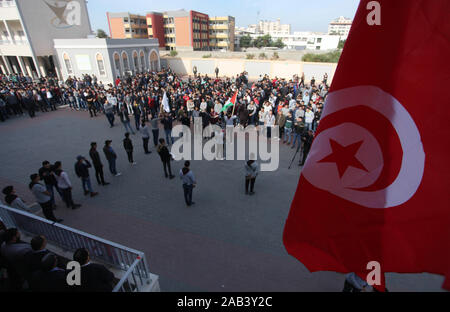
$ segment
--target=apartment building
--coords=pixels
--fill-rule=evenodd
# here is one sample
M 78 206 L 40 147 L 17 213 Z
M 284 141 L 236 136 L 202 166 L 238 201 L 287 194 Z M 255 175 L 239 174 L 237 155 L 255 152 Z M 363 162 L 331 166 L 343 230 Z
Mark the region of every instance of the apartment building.
M 51 0 L 0 0 L 0 70 L 2 74 L 21 73 L 35 78 L 55 74 L 60 74 L 58 62 L 54 55 L 53 39 L 66 38 L 85 38 L 92 33 L 86 4 L 86 0 L 59 1 Z
M 112 39 L 145 39 L 149 37 L 148 33 L 147 18 L 148 17 L 144 16 L 128 13 L 130 12 L 122 12 L 114 13 L 106 12 L 107 16 L 110 34 Z
M 207 51 L 211 49 L 210 44 L 210 20 L 207 14 L 194 11 L 178 10 L 173 11 L 159 12 L 148 12 L 145 17 L 138 16 L 142 23 L 142 19 L 145 19 L 146 38 L 158 38 L 160 49 L 173 50 L 203 50 Z M 111 38 L 115 39 L 126 38 L 144 38 L 142 37 L 124 37 L 124 19 L 129 16 L 124 13 L 108 13 L 108 20 L 110 24 L 110 30 Z M 223 21 L 230 21 L 228 28 L 234 27 L 234 17 L 232 22 L 228 17 L 223 19 Z M 232 33 L 234 36 L 234 29 Z M 231 36 L 226 38 L 233 38 Z
M 146 14 L 146 15 L 148 38 L 154 38 L 158 39 L 159 43 L 159 48 L 161 49 L 165 49 L 166 45 L 165 32 L 164 14 L 163 13 L 155 12 L 150 12 Z
M 210 50 L 209 41 L 209 16 L 206 14 L 194 11 L 177 10 L 175 11 L 168 11 L 163 13 L 163 18 L 164 36 L 167 50 Z
M 329 23 L 328 34 L 333 35 L 339 35 L 343 37 L 343 40 L 347 38 L 351 28 L 352 23 L 351 19 L 340 16 L 339 18 L 335 19 Z
M 235 18 L 231 16 L 227 16 L 223 17 L 209 17 L 209 30 L 210 48 L 214 50 L 215 49 L 225 49 L 228 51 L 234 51 L 235 33 Z

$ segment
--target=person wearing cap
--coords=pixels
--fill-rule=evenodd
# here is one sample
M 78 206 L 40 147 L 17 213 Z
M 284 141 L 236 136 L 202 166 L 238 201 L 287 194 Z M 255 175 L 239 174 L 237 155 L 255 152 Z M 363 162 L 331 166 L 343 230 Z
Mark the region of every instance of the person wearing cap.
M 117 155 L 111 146 L 112 141 L 111 140 L 107 140 L 106 142 L 105 140 L 105 145 L 103 149 L 105 155 L 108 161 L 109 165 L 110 172 L 116 177 L 121 175 L 121 173 L 118 173 L 116 170 L 116 163 Z
M 93 197 L 97 195 L 98 195 L 98 193 L 93 191 L 92 188 L 89 173 L 89 168 L 91 168 L 92 167 L 89 161 L 82 156 L 80 155 L 78 156 L 77 157 L 77 161 L 75 164 L 75 172 L 78 177 L 81 178 L 83 190 L 85 195 L 86 195 L 90 194 L 92 198 Z
M 46 187 L 39 183 L 40 179 L 38 174 L 34 174 L 30 175 L 30 181 L 29 187 L 42 209 L 45 218 L 54 222 L 59 222 L 59 223 L 63 221 L 63 219 L 58 219 L 54 216 L 52 203 L 50 193 L 46 188 Z
M 13 208 L 24 210 L 28 212 L 32 212 L 29 206 L 25 204 L 23 200 L 19 197 L 16 194 L 14 187 L 10 185 L 10 186 L 5 187 L 2 191 L 5 196 L 5 200 L 6 204 Z
M 104 180 L 103 167 L 100 156 L 96 148 L 97 148 L 97 144 L 96 142 L 92 142 L 91 144 L 91 148 L 89 152 L 89 154 L 93 162 L 93 164 L 95 171 L 96 178 L 98 182 L 99 185 L 105 186 L 110 184 Z

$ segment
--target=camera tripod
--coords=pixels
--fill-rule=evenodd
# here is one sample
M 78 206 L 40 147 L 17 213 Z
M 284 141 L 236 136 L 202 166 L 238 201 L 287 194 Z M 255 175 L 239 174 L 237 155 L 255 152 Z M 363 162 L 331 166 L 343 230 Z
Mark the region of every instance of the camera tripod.
M 304 142 L 300 143 L 294 155 L 288 168 L 289 169 L 290 169 L 297 155 L 302 147 L 303 143 Z M 303 153 L 303 150 L 302 151 Z

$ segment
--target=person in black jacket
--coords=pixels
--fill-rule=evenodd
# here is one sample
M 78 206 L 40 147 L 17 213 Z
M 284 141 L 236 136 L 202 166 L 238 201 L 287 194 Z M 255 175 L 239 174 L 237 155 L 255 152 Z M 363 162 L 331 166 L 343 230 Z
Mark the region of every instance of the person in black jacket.
M 98 195 L 98 193 L 93 191 L 92 188 L 90 180 L 89 172 L 89 168 L 93 167 L 92 166 L 88 160 L 83 157 L 84 156 L 79 155 L 78 157 L 77 155 L 77 161 L 75 164 L 75 170 L 76 174 L 82 181 L 82 185 L 84 192 L 85 196 L 86 195 L 90 194 L 92 198 L 93 197 L 97 195 Z
M 105 186 L 110 184 L 104 180 L 103 167 L 103 165 L 101 161 L 100 156 L 97 150 L 96 151 L 97 145 L 96 141 L 91 143 L 91 148 L 89 152 L 89 154 L 93 162 L 93 164 L 95 171 L 96 178 L 98 182 L 99 185 Z
M 30 280 L 30 287 L 32 291 L 41 292 L 64 292 L 68 291 L 67 276 L 66 270 L 57 267 L 58 261 L 57 256 L 51 253 L 48 253 L 43 256 L 40 264 L 41 266 L 40 270 L 34 272 Z
M 161 138 L 159 141 L 160 143 L 157 149 L 158 154 L 160 155 L 161 161 L 162 161 L 165 175 L 166 179 L 168 177 L 171 179 L 175 178 L 171 171 L 171 166 L 170 164 L 172 157 L 166 145 L 165 144 L 165 140 Z M 167 170 L 168 168 L 169 175 L 167 174 Z
M 129 132 L 125 133 L 125 137 L 123 141 L 123 145 L 128 157 L 128 159 L 131 165 L 136 165 L 136 162 L 134 162 L 133 157 L 133 147 L 132 140 L 129 138 L 130 134 Z
M 42 166 L 38 171 L 40 179 L 44 181 L 47 190 L 50 194 L 52 206 L 55 208 L 56 206 L 55 201 L 55 197 L 53 188 L 55 188 L 58 193 L 63 201 L 64 201 L 63 195 L 60 189 L 58 188 L 56 179 L 54 175 L 53 176 L 54 169 L 48 160 L 42 162 Z
M 125 131 L 129 131 L 128 130 L 133 134 L 135 134 L 131 126 L 129 117 L 128 112 L 124 105 L 123 104 L 118 113 L 119 117 L 125 128 Z
M 23 99 L 23 101 L 24 105 L 28 111 L 30 118 L 34 118 L 35 116 L 35 104 L 34 100 L 32 96 L 27 94 Z
M 303 166 L 306 160 L 308 155 L 314 138 L 313 131 L 310 130 L 304 134 L 302 138 L 303 144 L 303 157 L 300 163 L 299 162 L 299 166 Z
M 117 156 L 111 146 L 112 141 L 111 140 L 107 140 L 106 142 L 105 140 L 105 145 L 103 149 L 105 155 L 109 163 L 109 168 L 111 173 L 115 176 L 120 176 L 121 174 L 116 171 L 116 162 Z
M 78 262 L 81 266 L 81 286 L 73 286 L 77 291 L 86 292 L 111 292 L 113 289 L 113 284 L 115 279 L 114 274 L 110 271 L 103 265 L 97 264 L 90 262 L 90 259 L 88 250 L 84 248 L 80 248 L 75 251 L 73 258 L 73 260 Z

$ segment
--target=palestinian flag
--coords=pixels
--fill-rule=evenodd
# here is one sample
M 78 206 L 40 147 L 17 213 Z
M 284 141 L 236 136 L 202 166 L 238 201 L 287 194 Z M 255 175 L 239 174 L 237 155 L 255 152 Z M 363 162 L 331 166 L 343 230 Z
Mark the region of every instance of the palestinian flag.
M 221 111 L 221 112 L 225 112 L 227 111 L 229 107 L 234 106 L 236 102 L 238 91 L 236 91 L 234 95 L 224 106 Z

